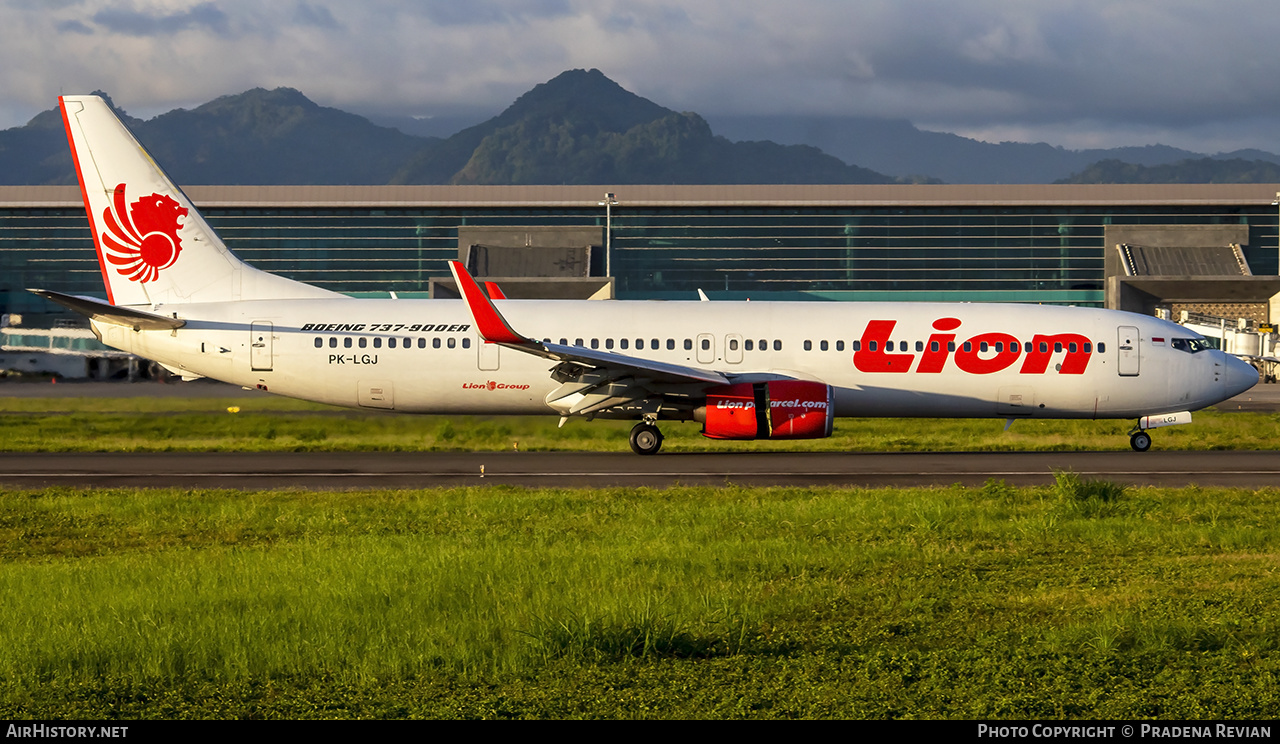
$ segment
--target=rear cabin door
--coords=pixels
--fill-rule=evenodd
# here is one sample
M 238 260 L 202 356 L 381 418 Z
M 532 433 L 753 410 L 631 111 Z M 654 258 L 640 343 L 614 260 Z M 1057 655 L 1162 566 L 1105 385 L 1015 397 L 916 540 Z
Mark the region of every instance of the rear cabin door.
M 478 358 L 478 369 L 482 371 L 498 371 L 500 364 L 500 350 L 501 348 L 499 344 L 486 342 L 482 337 L 478 336 L 476 338 Z
M 250 354 L 251 370 L 256 371 L 271 371 L 273 367 L 273 324 L 269 322 L 251 322 Z
M 1140 371 L 1140 338 L 1138 328 L 1130 326 L 1119 326 L 1118 331 L 1118 372 L 1120 376 L 1138 376 Z

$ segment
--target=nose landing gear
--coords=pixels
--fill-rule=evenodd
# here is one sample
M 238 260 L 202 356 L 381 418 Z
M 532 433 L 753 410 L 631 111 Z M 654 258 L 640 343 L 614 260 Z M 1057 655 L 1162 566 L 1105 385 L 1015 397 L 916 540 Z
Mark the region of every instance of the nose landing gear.
M 1145 416 L 1140 417 L 1134 427 L 1129 431 L 1130 437 L 1130 442 L 1132 449 L 1138 452 L 1146 452 L 1151 448 L 1152 439 L 1146 430 L 1167 426 L 1188 424 L 1192 422 L 1192 414 L 1187 411 Z

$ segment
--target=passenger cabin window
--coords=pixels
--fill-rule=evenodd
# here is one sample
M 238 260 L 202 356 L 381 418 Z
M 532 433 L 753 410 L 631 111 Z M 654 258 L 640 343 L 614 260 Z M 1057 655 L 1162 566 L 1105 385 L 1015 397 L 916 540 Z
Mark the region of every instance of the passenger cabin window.
M 812 351 L 812 342 L 809 340 L 805 340 L 803 344 L 804 351 Z
M 774 351 L 782 351 L 782 340 L 773 340 L 773 347 Z

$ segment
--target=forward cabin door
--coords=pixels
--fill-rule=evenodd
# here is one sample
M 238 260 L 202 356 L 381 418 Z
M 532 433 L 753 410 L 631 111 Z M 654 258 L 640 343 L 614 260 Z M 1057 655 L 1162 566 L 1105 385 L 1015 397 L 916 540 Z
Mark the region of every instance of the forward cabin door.
M 271 371 L 273 367 L 273 324 L 269 322 L 251 322 L 250 354 L 251 370 L 256 371 Z
M 1120 376 L 1138 376 L 1140 371 L 1140 338 L 1138 328 L 1130 326 L 1119 326 L 1118 331 L 1118 371 Z

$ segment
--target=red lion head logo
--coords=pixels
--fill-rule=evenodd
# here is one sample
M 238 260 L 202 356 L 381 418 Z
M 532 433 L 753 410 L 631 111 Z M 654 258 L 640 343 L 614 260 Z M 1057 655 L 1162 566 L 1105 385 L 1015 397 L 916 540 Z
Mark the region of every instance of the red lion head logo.
M 188 215 L 188 210 L 171 197 L 156 193 L 139 199 L 126 207 L 125 186 L 122 182 L 115 188 L 113 206 L 104 210 L 103 218 L 106 229 L 101 236 L 105 256 L 116 268 L 116 272 L 130 280 L 146 283 L 156 280 L 160 271 L 175 264 L 181 250 L 181 242 L 178 233 L 181 228 L 180 220 Z

